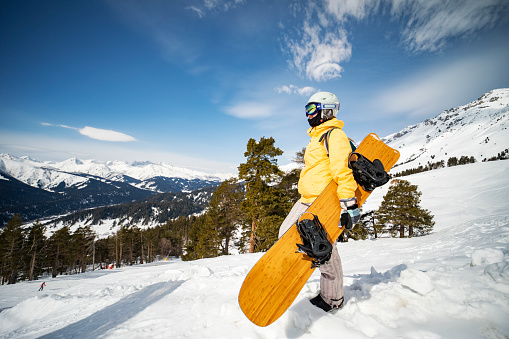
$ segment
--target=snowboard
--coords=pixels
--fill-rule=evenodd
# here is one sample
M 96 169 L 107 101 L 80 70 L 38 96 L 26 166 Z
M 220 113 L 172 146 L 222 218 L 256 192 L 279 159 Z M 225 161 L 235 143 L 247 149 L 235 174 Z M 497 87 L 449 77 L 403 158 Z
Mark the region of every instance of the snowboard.
M 265 327 L 277 320 L 291 305 L 315 269 L 311 267 L 311 258 L 305 254 L 297 251 L 297 244 L 302 242 L 295 223 L 255 264 L 247 275 L 240 290 L 238 299 L 240 307 L 248 319 L 258 326 Z M 306 213 L 301 216 L 300 220 L 313 218 L 312 214 L 316 215 L 327 232 L 330 243 L 334 243 L 345 228 L 338 227 L 340 216 L 340 205 L 337 196 L 337 184 L 332 180 L 324 190 L 308 209 Z M 399 152 L 386 145 L 376 134 L 370 133 L 361 143 L 356 151 L 370 160 L 378 159 L 384 164 L 384 169 L 388 172 L 399 158 Z M 359 185 L 355 193 L 360 207 L 367 198 L 371 192 L 363 190 Z

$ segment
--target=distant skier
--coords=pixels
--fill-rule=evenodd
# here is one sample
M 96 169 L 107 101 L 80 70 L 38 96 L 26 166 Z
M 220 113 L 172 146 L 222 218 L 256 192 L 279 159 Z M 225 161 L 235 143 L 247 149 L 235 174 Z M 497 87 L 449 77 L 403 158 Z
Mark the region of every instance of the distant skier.
M 45 282 L 43 282 L 40 287 L 38 291 L 43 291 L 44 286 L 46 286 Z
M 348 158 L 351 151 L 350 142 L 343 130 L 344 122 L 335 118 L 340 106 L 338 98 L 332 93 L 326 92 L 319 92 L 311 96 L 306 106 L 306 114 L 310 128 L 307 133 L 311 138 L 304 155 L 305 166 L 301 173 L 297 188 L 302 197 L 297 201 L 281 226 L 279 232 L 280 238 L 308 208 L 333 179 L 338 185 L 337 195 L 340 200 L 341 212 L 340 224 L 350 230 L 360 217 L 355 196 L 357 185 L 351 170 L 348 166 Z M 327 312 L 342 307 L 344 302 L 343 275 L 341 260 L 336 248 L 336 242 L 334 241 L 332 254 L 330 260 L 325 264 L 318 266 L 321 272 L 320 287 L 320 293 L 310 300 L 312 304 Z M 322 142 L 322 136 L 329 131 L 329 154 L 327 155 Z

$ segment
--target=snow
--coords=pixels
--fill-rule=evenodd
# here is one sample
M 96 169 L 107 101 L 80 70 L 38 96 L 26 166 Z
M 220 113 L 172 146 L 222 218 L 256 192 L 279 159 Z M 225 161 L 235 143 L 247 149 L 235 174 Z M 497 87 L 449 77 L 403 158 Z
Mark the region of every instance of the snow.
M 186 262 L 176 259 L 110 270 L 97 270 L 78 275 L 62 276 L 0 287 L 0 337 L 7 338 L 227 338 L 508 338 L 509 332 L 509 203 L 507 192 L 509 184 L 509 160 L 460 166 L 422 173 L 404 178 L 418 185 L 423 194 L 421 205 L 434 213 L 436 222 L 435 231 L 429 236 L 408 239 L 383 238 L 337 244 L 343 262 L 346 305 L 341 309 L 328 314 L 311 305 L 308 300 L 319 292 L 319 271 L 315 271 L 293 304 L 283 316 L 270 326 L 261 328 L 251 323 L 243 314 L 238 305 L 237 298 L 243 279 L 262 254 L 244 254 Z M 375 208 L 380 202 L 384 188 L 372 194 L 366 205 Z M 42 293 L 37 291 L 43 280 L 47 285 Z
M 63 182 L 67 187 L 81 184 L 89 180 L 85 177 L 59 171 L 60 170 L 51 169 L 47 168 L 45 164 L 38 162 L 26 157 L 19 158 L 8 154 L 0 154 L 0 170 L 1 170 L 15 178 L 33 187 L 51 190 Z
M 388 145 L 399 150 L 401 154 L 400 160 L 392 172 L 400 172 L 407 169 L 416 168 L 420 165 L 424 166 L 429 162 L 434 163 L 442 160 L 446 163 L 450 157 L 472 156 L 479 162 L 497 155 L 509 147 L 509 88 L 503 88 L 490 91 L 471 103 L 444 111 L 435 117 L 415 125 L 409 126 L 399 132 L 384 138 Z
M 493 216 L 507 216 L 508 194 L 506 190 L 508 185 L 506 180 L 509 176 L 509 167 L 507 161 L 498 161 L 494 162 L 485 162 L 439 169 L 400 178 L 408 181 L 417 186 L 422 193 L 420 206 L 433 212 L 436 224 L 434 230 L 442 230 L 450 225 L 473 220 L 481 217 L 486 214 Z M 390 186 L 388 184 L 373 192 L 362 208 L 365 211 L 377 209 Z M 452 197 L 448 193 L 453 193 Z

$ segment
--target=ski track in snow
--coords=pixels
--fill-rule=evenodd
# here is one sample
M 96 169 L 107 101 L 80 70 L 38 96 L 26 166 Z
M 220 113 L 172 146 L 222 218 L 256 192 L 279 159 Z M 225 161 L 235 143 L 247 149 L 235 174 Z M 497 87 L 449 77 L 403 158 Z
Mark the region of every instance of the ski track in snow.
M 293 304 L 283 316 L 270 326 L 262 328 L 252 324 L 242 313 L 237 302 L 238 292 L 245 276 L 262 254 L 246 254 L 185 262 L 173 260 L 111 270 L 103 270 L 0 287 L 0 338 L 291 338 L 323 338 L 327 337 L 358 338 L 509 338 L 509 200 L 507 192 L 509 185 L 509 160 L 492 163 L 473 164 L 423 173 L 404 178 L 418 185 L 423 194 L 421 206 L 431 210 L 436 220 L 435 232 L 428 236 L 408 239 L 387 238 L 341 243 L 338 247 L 343 262 L 346 305 L 342 310 L 326 313 L 311 305 L 308 300 L 319 291 L 319 271 L 315 271 Z M 375 208 L 383 196 L 384 188 L 370 196 L 367 207 Z M 36 292 L 43 280 L 47 285 L 43 292 Z

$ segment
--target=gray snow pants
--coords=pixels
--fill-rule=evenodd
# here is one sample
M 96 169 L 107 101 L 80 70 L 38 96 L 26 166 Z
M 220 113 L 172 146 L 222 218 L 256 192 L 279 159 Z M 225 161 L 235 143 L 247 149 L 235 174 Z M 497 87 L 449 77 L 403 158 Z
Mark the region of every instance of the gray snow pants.
M 343 283 L 343 274 L 341 260 L 337 250 L 336 242 L 334 242 L 331 258 L 327 264 L 319 266 L 319 269 L 321 273 L 320 284 L 320 293 L 324 301 L 333 306 L 340 305 L 344 296 Z M 279 232 L 279 238 L 281 238 L 286 231 L 295 223 L 302 213 L 306 211 L 310 205 L 298 201 L 292 208 L 292 209 L 280 227 Z

